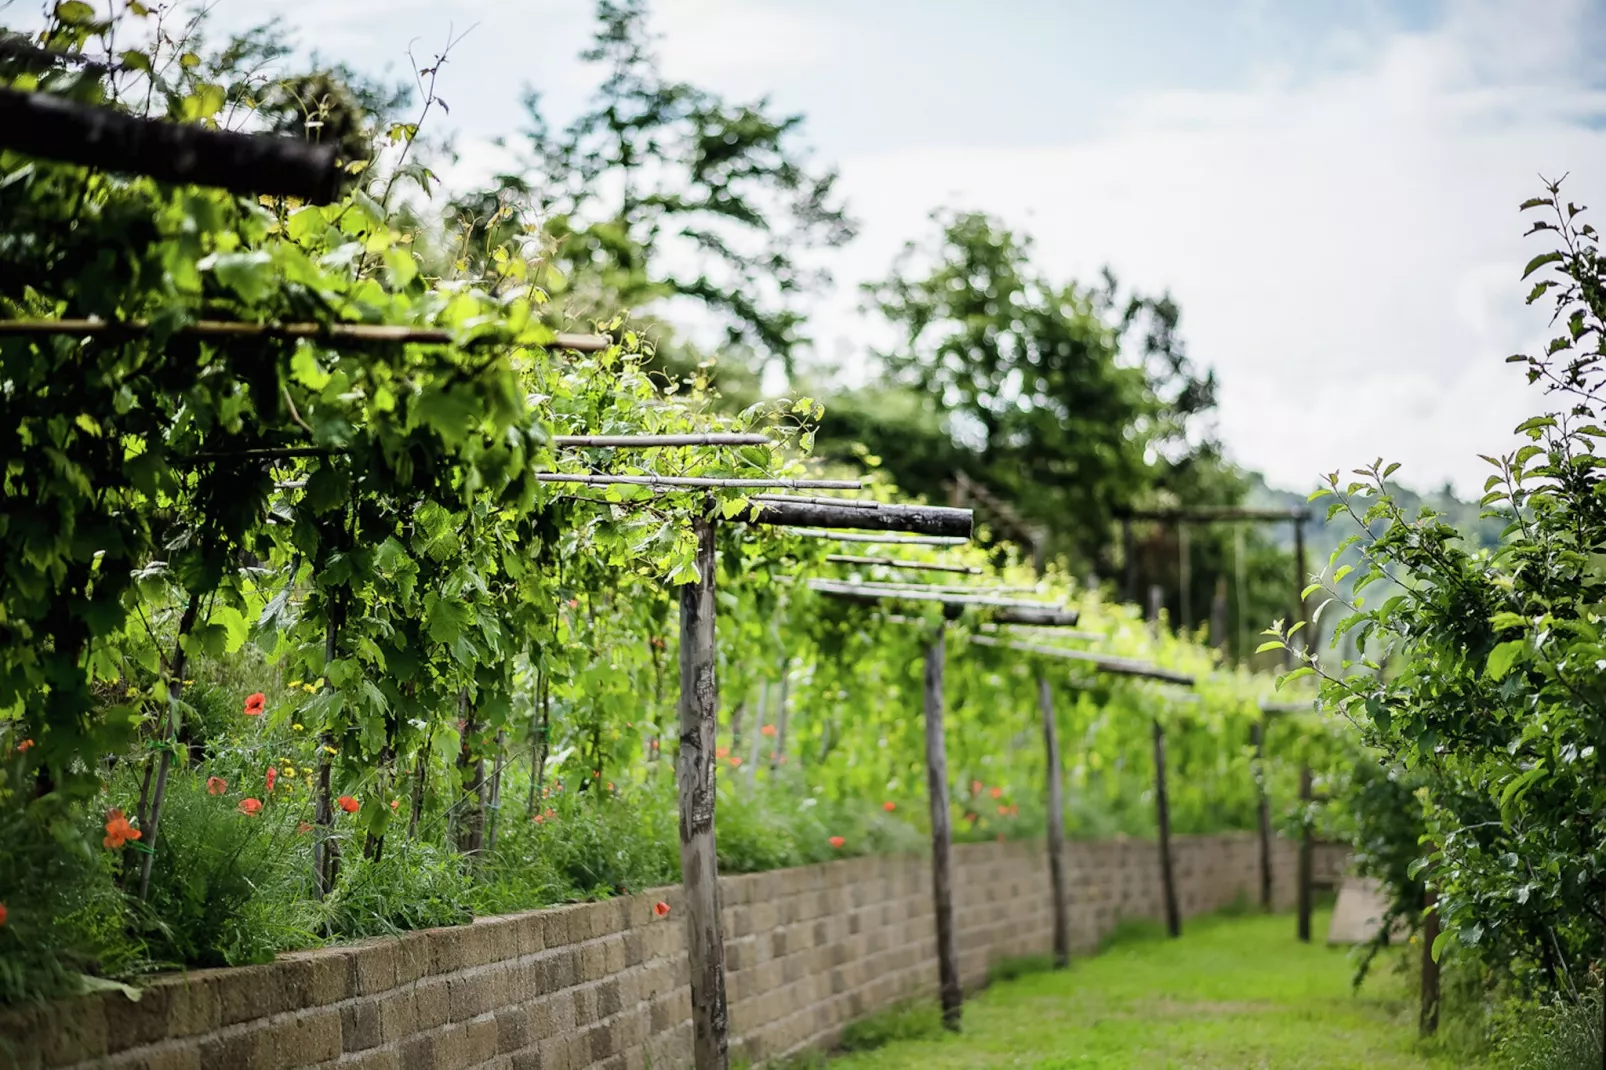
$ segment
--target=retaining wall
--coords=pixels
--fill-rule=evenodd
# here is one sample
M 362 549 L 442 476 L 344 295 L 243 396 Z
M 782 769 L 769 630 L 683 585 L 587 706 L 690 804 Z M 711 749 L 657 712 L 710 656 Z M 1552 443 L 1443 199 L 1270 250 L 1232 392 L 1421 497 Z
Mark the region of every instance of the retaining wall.
M 666 888 L 615 900 L 479 920 L 472 924 L 281 956 L 269 965 L 198 971 L 156 979 L 137 1003 L 112 993 L 0 1016 L 0 1037 L 25 1067 L 108 1067 L 176 1070 L 326 1067 L 347 1070 L 571 1070 L 680 1067 L 690 1065 L 689 989 L 679 888 Z M 937 976 L 928 859 L 860 859 L 722 879 L 733 1053 L 756 1061 L 834 1041 L 846 1023 L 906 998 L 935 993 Z M 1048 951 L 1053 930 L 1046 855 L 1041 844 L 961 844 L 954 850 L 958 944 L 966 987 L 984 982 L 990 961 Z M 1138 840 L 1072 844 L 1068 853 L 1073 943 L 1089 950 L 1122 920 L 1161 916 L 1156 848 Z M 1252 834 L 1174 838 L 1179 906 L 1186 916 L 1210 912 L 1258 892 L 1258 845 Z M 1296 848 L 1279 839 L 1274 856 L 1274 888 L 1279 907 L 1293 905 Z M 1346 849 L 1324 846 L 1317 849 L 1318 881 L 1341 871 Z M 671 915 L 657 919 L 652 906 L 663 898 Z

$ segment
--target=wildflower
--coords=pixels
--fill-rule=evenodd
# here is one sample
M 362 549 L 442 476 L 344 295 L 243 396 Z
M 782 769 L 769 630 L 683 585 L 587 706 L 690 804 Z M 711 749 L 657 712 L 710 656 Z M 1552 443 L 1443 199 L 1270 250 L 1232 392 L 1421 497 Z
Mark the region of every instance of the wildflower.
M 237 808 L 242 813 L 248 816 L 253 816 L 260 812 L 262 805 L 261 801 L 253 797 L 248 797 L 241 800 Z
M 600 779 L 600 770 L 593 770 L 593 779 Z
M 845 844 L 845 838 L 841 836 L 831 836 L 828 841 L 830 845 L 835 849 L 841 849 Z
M 650 748 L 655 751 L 660 750 L 660 742 L 657 738 L 650 741 Z
M 303 821 L 297 825 L 297 834 L 303 835 L 311 831 L 313 827 L 310 823 Z
M 549 808 L 544 811 L 544 816 L 549 819 L 556 818 L 556 810 Z
M 533 815 L 532 819 L 535 824 L 543 824 L 545 821 L 545 814 L 537 814 Z
M 8 913 L 6 906 L 2 903 L 0 903 L 0 927 L 4 927 L 7 921 Z
M 293 777 L 297 775 L 297 769 L 293 765 L 286 763 L 284 767 L 284 776 Z
M 269 793 L 273 792 L 278 774 L 277 768 L 271 765 L 266 769 L 266 791 Z
M 330 755 L 336 755 L 340 752 L 334 746 L 326 745 L 322 749 Z
M 664 901 L 660 900 L 655 904 L 653 909 L 656 916 L 660 918 L 668 916 L 670 912 L 670 906 Z
M 32 748 L 36 743 L 30 738 L 21 741 L 16 748 L 18 753 L 24 753 Z
M 245 701 L 244 712 L 245 716 L 258 716 L 263 713 L 265 706 L 265 695 L 259 691 L 247 697 Z
M 578 599 L 572 598 L 568 600 L 567 604 L 570 609 L 577 609 L 579 605 Z
M 896 807 L 895 802 L 888 800 L 883 805 L 884 810 L 889 813 L 895 811 Z
M 337 800 L 337 804 L 340 809 L 348 813 L 354 813 L 358 811 L 360 807 L 360 803 L 355 797 L 348 795 L 342 795 Z
M 395 811 L 399 809 L 400 799 L 396 798 L 391 800 L 389 805 L 392 810 Z
M 717 747 L 716 750 L 715 755 L 717 759 L 723 759 L 729 756 L 731 750 L 727 747 Z
M 106 835 L 103 840 L 103 845 L 110 849 L 120 849 L 127 841 L 141 839 L 141 831 L 132 827 L 122 811 L 118 809 L 108 810 L 105 827 Z
M 295 731 L 299 732 L 304 730 L 304 726 L 300 723 L 293 723 L 291 727 Z
M 738 756 L 731 756 L 729 759 L 729 763 L 733 769 L 742 765 L 742 759 Z
M 990 796 L 994 799 L 998 799 L 1002 797 L 1003 793 L 1003 788 L 995 786 L 990 789 L 989 792 Z
M 611 781 L 606 784 L 606 790 L 610 792 L 614 792 L 616 790 L 614 785 Z
M 216 776 L 210 776 L 206 782 L 206 789 L 208 794 L 215 796 L 224 794 L 227 790 L 227 780 Z
M 996 810 L 1000 816 L 1007 816 L 1010 811 L 1009 807 L 1005 805 L 999 805 Z
M 760 731 L 761 735 L 768 737 L 772 737 L 776 735 L 776 726 L 767 724 L 761 727 Z

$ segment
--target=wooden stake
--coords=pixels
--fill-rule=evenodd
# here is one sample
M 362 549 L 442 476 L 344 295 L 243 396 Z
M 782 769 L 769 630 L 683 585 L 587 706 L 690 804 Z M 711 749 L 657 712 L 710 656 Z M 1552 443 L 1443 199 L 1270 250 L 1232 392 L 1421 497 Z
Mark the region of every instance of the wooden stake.
M 1273 907 L 1272 837 L 1268 797 L 1265 785 L 1265 735 L 1268 725 L 1263 714 L 1261 720 L 1251 726 L 1251 740 L 1254 747 L 1255 776 L 1257 801 L 1260 866 L 1260 900 L 1263 911 L 1270 913 Z
M 1419 1034 L 1425 1037 L 1436 1032 L 1439 1016 L 1440 988 L 1440 967 L 1433 957 L 1433 948 L 1439 934 L 1439 920 L 1436 908 L 1436 893 L 1430 884 L 1424 889 L 1424 914 L 1422 932 L 1421 986 L 1419 1020 Z
M 697 580 L 680 588 L 680 747 L 677 763 L 680 821 L 680 845 L 685 902 L 693 1030 L 694 1065 L 700 1070 L 725 1070 L 728 1064 L 728 1019 L 725 986 L 722 921 L 715 838 L 715 754 L 718 700 L 715 634 L 715 525 L 711 518 L 695 520 Z
M 962 991 L 958 965 L 952 881 L 950 810 L 944 727 L 945 626 L 940 624 L 926 648 L 924 680 L 925 746 L 932 842 L 933 885 L 939 978 L 939 992 L 944 1028 L 957 1031 L 960 1026 L 962 1011 Z
M 1312 824 L 1309 811 L 1313 801 L 1312 772 L 1308 764 L 1302 766 L 1300 774 L 1299 793 L 1301 804 L 1301 835 L 1298 858 L 1298 939 L 1309 944 L 1311 940 L 1311 918 L 1313 906 L 1313 861 Z
M 1050 875 L 1054 913 L 1053 951 L 1056 968 L 1064 968 L 1069 963 L 1069 908 L 1067 884 L 1064 869 L 1064 809 L 1060 751 L 1050 683 L 1045 672 L 1039 671 L 1037 678 L 1038 695 L 1045 749 L 1046 764 L 1048 825 L 1047 830 Z
M 813 528 L 912 533 L 925 536 L 956 538 L 966 542 L 972 533 L 973 515 L 970 510 L 920 505 L 877 504 L 867 509 L 862 502 L 824 504 L 820 500 L 788 499 L 771 495 L 751 500 L 757 509 L 756 522 L 763 524 Z
M 1159 851 L 1164 912 L 1168 935 L 1173 938 L 1180 937 L 1181 922 L 1176 893 L 1170 845 L 1169 807 L 1166 779 L 1166 766 L 1164 730 L 1158 718 L 1152 721 Z

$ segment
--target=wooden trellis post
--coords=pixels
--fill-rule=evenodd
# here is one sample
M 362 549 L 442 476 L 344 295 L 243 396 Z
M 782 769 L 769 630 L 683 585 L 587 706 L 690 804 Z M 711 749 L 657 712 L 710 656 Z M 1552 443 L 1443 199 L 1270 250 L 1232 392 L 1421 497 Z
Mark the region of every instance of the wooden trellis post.
M 1061 757 L 1050 683 L 1046 672 L 1038 671 L 1037 686 L 1046 758 L 1047 800 L 1048 812 L 1047 833 L 1051 887 L 1054 909 L 1053 952 L 1056 969 L 1068 966 L 1070 949 L 1067 882 L 1064 870 L 1064 825 Z
M 961 1022 L 963 993 L 959 973 L 953 903 L 950 810 L 944 725 L 944 683 L 946 651 L 945 625 L 940 622 L 926 647 L 924 665 L 924 726 L 929 808 L 932 836 L 933 891 L 939 971 L 939 995 L 944 1028 L 957 1031 Z
M 1180 936 L 1181 924 L 1174 879 L 1170 841 L 1169 804 L 1166 777 L 1166 762 L 1164 729 L 1158 717 L 1152 719 L 1153 744 L 1160 869 L 1164 911 L 1168 936 L 1175 938 Z
M 1301 804 L 1301 833 L 1298 858 L 1298 937 L 1301 942 L 1310 942 L 1311 936 L 1313 901 L 1313 860 L 1312 823 L 1309 811 L 1313 800 L 1312 769 L 1306 764 L 1301 767 L 1299 786 L 1299 793 Z
M 1268 796 L 1265 787 L 1265 735 L 1268 725 L 1264 713 L 1260 720 L 1251 725 L 1251 737 L 1254 753 L 1258 827 L 1260 878 L 1260 899 L 1262 910 L 1269 913 L 1273 908 L 1272 839 Z

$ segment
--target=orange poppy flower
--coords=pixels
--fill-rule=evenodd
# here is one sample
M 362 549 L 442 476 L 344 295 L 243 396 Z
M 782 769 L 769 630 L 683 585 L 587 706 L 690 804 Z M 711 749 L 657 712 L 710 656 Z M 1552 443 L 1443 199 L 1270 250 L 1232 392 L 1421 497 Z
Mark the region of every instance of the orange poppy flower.
M 399 809 L 400 802 L 399 798 L 391 800 L 390 804 L 390 808 L 394 811 Z
M 266 779 L 266 792 L 271 793 L 274 788 L 278 774 L 277 768 L 271 765 L 267 767 L 265 781 Z
M 716 758 L 723 759 L 729 756 L 730 752 L 730 748 L 726 747 L 717 747 L 715 753 Z
M 772 737 L 776 735 L 777 730 L 775 726 L 766 724 L 762 726 L 760 730 L 761 735 L 768 737 Z
M 1003 788 L 994 786 L 990 789 L 989 794 L 994 799 L 999 799 L 1003 794 Z
M 883 803 L 883 809 L 888 813 L 895 811 L 896 807 L 895 802 L 889 800 Z
M 216 776 L 210 776 L 206 782 L 206 789 L 208 794 L 215 796 L 224 794 L 227 790 L 227 780 Z
M 360 807 L 359 801 L 351 795 L 341 795 L 336 802 L 337 806 L 342 810 L 348 813 L 354 813 L 358 811 Z
M 742 759 L 738 756 L 731 756 L 729 759 L 729 763 L 733 768 L 738 767 L 742 764 Z
M 17 746 L 16 750 L 20 753 L 23 753 L 29 750 L 35 745 L 33 740 L 31 738 L 22 740 Z
M 845 844 L 845 838 L 841 836 L 831 836 L 828 841 L 831 846 L 836 849 L 841 849 Z
M 132 827 L 121 810 L 113 809 L 108 811 L 105 827 L 106 835 L 103 840 L 103 846 L 109 849 L 121 849 L 127 841 L 140 839 L 142 835 L 141 831 Z
M 244 712 L 245 716 L 258 716 L 263 713 L 265 706 L 265 695 L 260 692 L 249 695 L 245 701 Z
M 999 805 L 996 810 L 1000 816 L 1007 816 L 1010 812 L 1009 806 L 1004 805 Z
M 668 916 L 671 908 L 665 901 L 660 900 L 655 904 L 653 909 L 656 916 L 660 918 Z
M 262 808 L 261 800 L 249 797 L 242 799 L 237 808 L 240 812 L 248 816 L 255 816 Z

